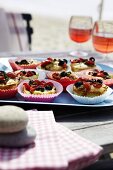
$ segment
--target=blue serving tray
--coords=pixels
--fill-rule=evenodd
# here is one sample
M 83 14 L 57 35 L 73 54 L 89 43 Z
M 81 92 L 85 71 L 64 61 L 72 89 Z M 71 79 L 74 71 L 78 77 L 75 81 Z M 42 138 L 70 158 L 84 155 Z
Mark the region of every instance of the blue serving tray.
M 33 102 L 25 101 L 18 93 L 15 98 L 9 99 L 0 100 L 1 104 L 4 103 L 13 104 L 11 103 L 19 104 L 23 104 L 38 105 L 59 106 L 70 106 L 77 107 L 75 106 L 91 107 L 100 107 L 113 106 L 113 94 L 112 94 L 103 102 L 98 104 L 92 105 L 87 105 L 81 104 L 79 103 L 70 96 L 71 95 L 66 92 L 62 92 L 59 96 L 54 99 L 53 102 L 50 103 L 46 102 Z M 102 70 L 113 72 L 113 68 L 103 64 L 98 64 L 99 68 L 100 66 Z M 3 70 L 6 71 L 10 69 L 6 66 L 2 64 L 0 64 L 0 70 Z

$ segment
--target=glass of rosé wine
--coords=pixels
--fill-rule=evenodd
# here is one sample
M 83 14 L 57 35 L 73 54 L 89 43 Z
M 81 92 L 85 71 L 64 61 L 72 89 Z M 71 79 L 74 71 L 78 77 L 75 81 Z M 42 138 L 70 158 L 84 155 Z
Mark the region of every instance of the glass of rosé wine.
M 93 45 L 95 50 L 103 54 L 106 54 L 103 56 L 107 56 L 109 54 L 107 53 L 112 53 L 113 51 L 113 21 L 96 21 L 94 25 L 94 27 L 92 33 L 92 39 Z
M 81 43 L 84 43 L 88 41 L 89 40 L 90 40 L 92 32 L 93 23 L 92 21 L 92 17 L 88 16 L 71 16 L 69 24 L 69 35 L 71 40 L 77 43 L 78 43 L 79 47 L 80 48 L 76 50 L 78 51 L 72 51 L 70 54 L 70 55 L 75 56 L 85 56 L 89 53 L 83 51 L 81 45 Z

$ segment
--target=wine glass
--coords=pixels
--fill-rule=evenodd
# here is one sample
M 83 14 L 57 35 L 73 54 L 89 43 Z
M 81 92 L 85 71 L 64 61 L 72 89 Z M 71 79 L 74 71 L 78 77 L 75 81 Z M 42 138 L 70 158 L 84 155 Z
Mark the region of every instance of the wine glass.
M 113 21 L 96 21 L 94 25 L 94 27 L 92 33 L 92 39 L 93 45 L 96 51 L 102 53 L 103 55 L 103 56 L 107 57 L 108 55 L 108 53 L 112 53 L 113 51 Z
M 69 33 L 70 39 L 79 44 L 80 47 L 80 44 L 86 42 L 91 38 L 92 28 L 92 17 L 88 16 L 71 16 L 69 24 Z M 82 48 L 80 48 L 76 51 L 74 51 L 70 53 L 70 55 L 75 56 L 86 56 L 88 53 L 82 51 Z

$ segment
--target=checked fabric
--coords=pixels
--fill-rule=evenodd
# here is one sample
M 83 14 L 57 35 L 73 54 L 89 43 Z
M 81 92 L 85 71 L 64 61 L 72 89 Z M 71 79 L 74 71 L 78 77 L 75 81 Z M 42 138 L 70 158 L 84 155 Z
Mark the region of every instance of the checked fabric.
M 12 149 L 8 148 L 0 148 L 0 170 L 50 170 L 48 169 L 55 170 L 79 170 L 93 163 L 97 160 L 98 160 L 102 152 L 102 148 L 99 146 L 95 144 L 90 141 L 83 138 L 60 124 L 55 122 L 54 116 L 52 111 L 43 111 L 29 110 L 31 111 L 27 111 L 29 118 L 29 124 L 33 126 L 36 131 L 37 135 L 37 137 L 34 143 L 30 145 L 23 148 L 16 148 Z

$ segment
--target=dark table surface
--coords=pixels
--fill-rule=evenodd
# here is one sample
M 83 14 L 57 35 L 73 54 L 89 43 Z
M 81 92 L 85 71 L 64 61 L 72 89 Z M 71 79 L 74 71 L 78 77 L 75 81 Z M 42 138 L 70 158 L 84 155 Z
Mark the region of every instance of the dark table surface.
M 60 105 L 49 104 L 37 103 L 37 104 L 32 102 L 32 105 L 27 102 L 22 101 L 20 102 L 7 100 L 0 100 L 0 105 L 4 105 L 8 104 L 9 105 L 15 105 L 23 108 L 26 110 L 32 109 L 43 110 L 53 110 L 53 112 L 55 116 L 56 121 L 62 124 L 75 132 L 88 139 L 104 147 L 104 153 L 108 153 L 113 152 L 113 106 L 93 107 L 74 106 L 64 105 L 66 106 Z M 51 55 L 54 56 L 54 55 L 63 57 L 67 56 L 67 55 L 66 51 L 65 53 L 49 53 L 45 54 L 43 53 L 38 57 L 44 56 L 46 57 Z M 104 61 L 100 56 L 97 56 L 98 63 L 103 63 L 111 66 L 112 63 L 111 60 L 112 59 Z M 4 60 L 1 60 L 3 65 L 7 60 L 7 53 L 6 52 Z M 24 57 L 33 57 L 35 56 L 32 52 L 32 54 L 26 55 L 24 53 Z M 14 53 L 12 54 L 8 54 L 9 55 L 8 57 L 15 57 L 19 56 Z M 112 67 L 111 70 L 109 71 L 112 71 Z M 20 56 L 23 54 L 19 55 Z M 37 53 L 36 55 L 37 58 Z

